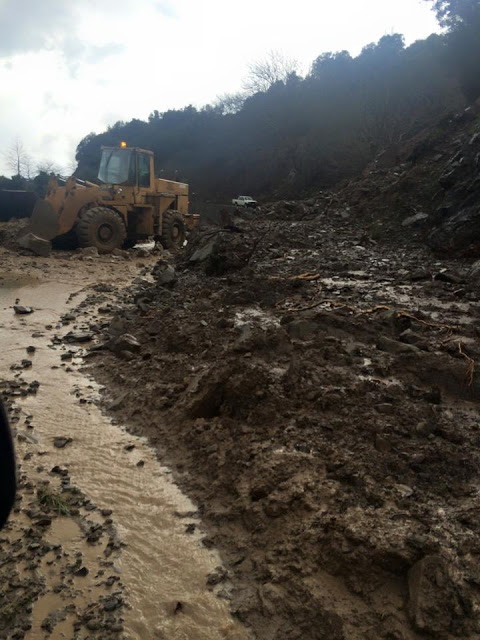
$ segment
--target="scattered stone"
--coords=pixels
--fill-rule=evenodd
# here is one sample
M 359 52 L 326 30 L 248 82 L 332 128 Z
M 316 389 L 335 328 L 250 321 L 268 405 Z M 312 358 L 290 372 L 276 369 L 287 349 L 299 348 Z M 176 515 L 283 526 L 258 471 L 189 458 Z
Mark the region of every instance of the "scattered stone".
M 33 313 L 33 308 L 16 304 L 13 308 L 14 308 L 15 313 L 19 315 L 25 315 Z
M 64 336 L 63 340 L 68 343 L 83 343 L 91 341 L 94 337 L 94 334 L 91 332 L 69 332 Z
M 109 346 L 110 350 L 117 354 L 124 351 L 132 353 L 137 353 L 141 350 L 141 345 L 135 337 L 130 334 L 124 334 L 113 340 L 109 342 Z
M 172 287 L 176 282 L 178 280 L 176 271 L 173 266 L 169 264 L 165 264 L 155 268 L 154 273 L 158 285 L 166 287 Z
M 74 440 L 70 437 L 60 437 L 60 436 L 54 438 L 54 446 L 57 448 L 63 448 L 68 444 L 69 444 Z
M 427 220 L 429 218 L 428 214 L 422 213 L 418 213 L 403 220 L 402 222 L 402 226 L 405 227 L 411 226 Z

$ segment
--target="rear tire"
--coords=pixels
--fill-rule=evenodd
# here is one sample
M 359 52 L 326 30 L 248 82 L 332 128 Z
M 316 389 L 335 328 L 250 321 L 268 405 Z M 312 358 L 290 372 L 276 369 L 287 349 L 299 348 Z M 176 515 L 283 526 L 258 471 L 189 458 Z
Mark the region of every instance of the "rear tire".
M 183 217 L 178 211 L 167 211 L 163 214 L 162 233 L 160 239 L 164 248 L 173 251 L 177 251 L 182 248 L 185 241 L 185 227 Z
M 123 247 L 126 237 L 126 230 L 125 225 L 120 215 L 114 211 L 105 207 L 94 207 L 84 212 L 76 226 L 76 231 L 78 242 L 80 247 L 96 247 L 100 253 L 111 253 L 114 249 Z

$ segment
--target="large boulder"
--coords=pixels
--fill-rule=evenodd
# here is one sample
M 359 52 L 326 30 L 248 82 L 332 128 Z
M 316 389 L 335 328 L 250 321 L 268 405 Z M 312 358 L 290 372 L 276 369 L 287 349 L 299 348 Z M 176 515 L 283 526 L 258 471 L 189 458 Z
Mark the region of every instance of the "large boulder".
M 22 248 L 24 248 L 31 251 L 37 255 L 44 257 L 48 257 L 51 252 L 52 246 L 50 241 L 39 237 L 32 233 L 28 233 L 18 239 L 18 245 Z
M 427 237 L 427 243 L 436 252 L 449 254 L 460 253 L 469 253 L 473 255 L 480 254 L 480 205 L 465 208 L 443 220 L 438 226 L 431 231 Z

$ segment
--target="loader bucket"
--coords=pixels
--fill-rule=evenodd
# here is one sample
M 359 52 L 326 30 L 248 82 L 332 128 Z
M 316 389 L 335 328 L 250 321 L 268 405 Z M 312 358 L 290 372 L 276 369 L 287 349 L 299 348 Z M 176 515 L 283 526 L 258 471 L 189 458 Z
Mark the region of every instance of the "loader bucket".
M 22 231 L 22 235 L 25 234 L 31 233 L 40 238 L 47 240 L 51 240 L 59 234 L 59 218 L 52 205 L 48 200 L 38 199 L 35 205 L 30 222 L 25 230 Z
M 30 217 L 34 208 L 36 202 L 38 198 L 36 193 L 19 190 L 0 190 L 0 221 L 7 221 L 13 218 L 23 218 Z

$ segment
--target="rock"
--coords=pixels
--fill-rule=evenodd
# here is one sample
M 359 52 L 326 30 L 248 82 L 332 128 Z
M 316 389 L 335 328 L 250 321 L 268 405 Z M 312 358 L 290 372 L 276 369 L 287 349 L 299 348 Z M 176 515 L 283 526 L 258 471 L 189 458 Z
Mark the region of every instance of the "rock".
M 402 222 L 402 226 L 405 227 L 411 226 L 418 223 L 428 219 L 428 214 L 422 213 L 418 213 L 403 220 Z
M 127 321 L 125 317 L 117 313 L 113 317 L 108 328 L 108 332 L 113 336 L 119 336 L 123 334 L 127 333 L 128 325 Z
M 449 631 L 452 627 L 453 621 L 457 618 L 462 619 L 465 615 L 463 603 L 459 596 L 458 591 L 449 572 L 449 568 L 446 561 L 440 555 L 431 555 L 425 557 L 414 565 L 410 570 L 408 576 L 408 586 L 409 592 L 408 611 L 413 624 L 418 631 L 429 634 L 437 638 L 451 638 Z
M 128 260 L 130 259 L 130 255 L 127 251 L 120 249 L 117 248 L 113 250 L 111 255 L 115 256 L 116 257 L 120 257 L 126 260 Z
M 443 219 L 441 223 L 430 232 L 427 237 L 427 243 L 433 250 L 439 253 L 452 253 L 465 250 L 479 242 L 480 238 L 480 208 L 475 205 L 463 209 Z
M 434 275 L 433 280 L 441 281 L 453 284 L 460 284 L 464 282 L 464 279 L 454 274 L 449 273 L 443 270 L 438 273 Z
M 100 629 L 101 627 L 100 623 L 95 620 L 89 620 L 86 624 L 86 628 L 91 631 L 96 631 Z
M 469 279 L 478 282 L 480 279 L 480 260 L 475 261 L 470 268 Z
M 97 247 L 85 247 L 80 249 L 81 254 L 84 256 L 94 256 L 94 257 L 99 255 Z
M 469 145 L 472 146 L 476 144 L 478 142 L 480 142 L 480 132 L 476 132 L 471 138 L 469 142 Z
M 121 603 L 121 602 L 118 598 L 114 597 L 112 597 L 105 601 L 104 606 L 104 610 L 107 611 L 113 611 L 119 607 Z
M 34 346 L 28 346 L 26 349 L 27 353 L 35 353 L 36 349 L 36 347 Z
M 377 341 L 377 348 L 378 350 L 393 354 L 412 353 L 416 353 L 420 351 L 420 349 L 413 345 L 407 344 L 400 342 L 381 336 Z
M 205 261 L 215 252 L 216 244 L 216 239 L 214 239 L 209 241 L 206 245 L 197 249 L 192 255 L 189 260 L 190 263 L 197 263 Z
M 14 305 L 14 311 L 16 314 L 23 315 L 30 314 L 34 312 L 33 308 L 20 305 Z
M 108 407 L 109 410 L 114 410 L 119 409 L 123 405 L 124 401 L 128 395 L 128 393 L 124 392 L 117 397 L 112 401 Z
M 28 233 L 20 238 L 19 238 L 18 242 L 19 246 L 26 249 L 31 251 L 36 254 L 43 257 L 47 257 L 50 255 L 52 247 L 50 241 L 41 238 L 32 233 Z
M 70 437 L 55 437 L 54 440 L 54 446 L 57 448 L 63 448 L 68 444 L 72 442 L 74 440 Z
M 207 582 L 206 580 L 208 586 L 213 586 L 218 584 L 224 581 L 228 578 L 228 572 L 222 567 L 216 567 L 214 572 L 207 575 Z
M 50 517 L 41 515 L 43 516 L 41 516 L 35 520 L 35 524 L 38 526 L 43 527 L 48 527 L 51 525 L 52 521 Z
M 70 343 L 74 342 L 81 343 L 88 342 L 92 340 L 95 335 L 91 332 L 69 332 L 64 336 L 63 340 Z
M 123 352 L 137 353 L 141 350 L 141 345 L 135 337 L 130 334 L 125 333 L 121 335 L 117 338 L 109 342 L 109 346 L 110 350 L 117 354 Z
M 404 498 L 406 498 L 410 497 L 414 494 L 414 490 L 410 487 L 408 485 L 400 484 L 396 484 L 395 487 L 396 491 Z
M 155 275 L 157 283 L 161 286 L 172 286 L 176 283 L 177 279 L 177 275 L 175 270 L 173 266 L 169 265 L 165 265 L 162 269 L 155 271 Z

